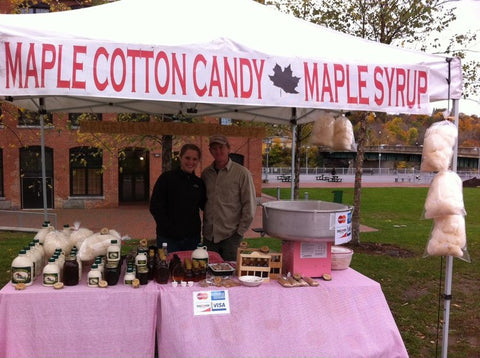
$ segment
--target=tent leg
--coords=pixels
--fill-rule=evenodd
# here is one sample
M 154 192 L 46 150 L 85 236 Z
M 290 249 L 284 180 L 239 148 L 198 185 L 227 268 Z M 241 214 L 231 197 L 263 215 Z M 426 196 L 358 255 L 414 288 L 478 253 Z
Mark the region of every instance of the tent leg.
M 446 256 L 445 280 L 444 303 L 444 319 L 442 339 L 442 353 L 441 357 L 446 358 L 448 351 L 448 344 L 449 322 L 450 311 L 451 295 L 452 278 L 453 270 L 453 256 Z M 452 110 L 455 120 L 455 124 L 458 129 L 459 122 L 459 100 L 453 100 L 452 102 L 453 106 Z M 458 140 L 455 144 L 453 157 L 452 164 L 452 169 L 455 173 L 457 170 L 458 148 Z
M 294 196 L 295 176 L 295 163 L 296 159 L 295 155 L 296 149 L 296 130 L 297 126 L 296 115 L 296 108 L 292 108 L 292 114 L 290 122 L 291 122 L 292 135 L 292 139 L 291 152 L 292 153 L 291 160 L 291 200 L 294 200 Z
M 42 193 L 43 205 L 44 221 L 48 221 L 48 214 L 47 210 L 48 206 L 47 201 L 47 194 L 46 175 L 45 152 L 45 144 L 44 117 L 46 113 L 44 106 L 44 99 L 40 97 L 40 115 L 41 137 L 41 160 L 42 182 Z
M 442 341 L 442 353 L 441 357 L 446 358 L 448 353 L 448 344 L 449 322 L 451 295 L 452 278 L 453 268 L 453 256 L 446 256 L 445 282 L 444 301 L 444 319 Z

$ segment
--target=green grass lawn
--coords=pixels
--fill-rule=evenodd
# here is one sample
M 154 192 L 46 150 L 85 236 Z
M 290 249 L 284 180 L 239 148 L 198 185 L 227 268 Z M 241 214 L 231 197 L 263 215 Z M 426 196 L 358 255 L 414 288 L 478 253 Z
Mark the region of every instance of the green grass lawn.
M 428 188 L 362 188 L 361 223 L 379 231 L 361 232 L 360 243 L 378 243 L 395 245 L 412 253 L 409 257 L 397 257 L 386 254 L 379 255 L 372 252 L 356 252 L 353 257 L 351 267 L 380 283 L 409 353 L 410 357 L 431 357 L 440 356 L 441 348 L 442 327 L 437 328 L 443 319 L 443 301 L 442 297 L 445 277 L 445 259 L 438 257 L 423 257 L 432 226 L 432 220 L 421 219 Z M 477 262 L 480 252 L 480 189 L 472 188 L 464 188 L 464 199 L 466 210 L 467 247 L 471 263 L 454 258 L 448 356 L 451 358 L 480 357 L 480 267 Z M 6 284 L 10 278 L 10 264 L 19 249 L 31 240 L 33 234 L 0 232 L 0 285 Z M 301 189 L 300 198 L 307 191 L 310 200 L 333 201 L 332 188 Z M 248 240 L 253 248 L 266 245 L 277 251 L 281 249 L 281 240 L 265 237 Z M 343 203 L 353 204 L 353 188 L 343 188 Z M 281 199 L 290 199 L 290 189 L 281 189 Z M 263 189 L 265 193 L 276 197 L 276 189 Z M 131 250 L 135 244 L 133 240 L 124 250 Z

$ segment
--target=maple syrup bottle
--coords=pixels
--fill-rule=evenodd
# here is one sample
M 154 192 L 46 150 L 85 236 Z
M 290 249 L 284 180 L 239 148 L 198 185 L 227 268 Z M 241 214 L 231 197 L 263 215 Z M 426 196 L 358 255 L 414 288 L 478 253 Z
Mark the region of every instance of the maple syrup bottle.
M 63 281 L 66 286 L 73 286 L 78 284 L 79 280 L 79 267 L 78 262 L 76 256 L 72 255 L 68 255 L 65 259 L 63 275 Z
M 156 261 L 158 261 L 157 251 L 155 246 L 150 246 L 148 250 L 148 256 L 147 260 L 148 270 L 148 280 L 153 280 L 154 278 L 154 274 Z
M 157 257 L 158 259 L 155 264 L 155 281 L 160 284 L 167 284 L 169 280 L 170 274 L 169 268 L 166 259 L 163 249 L 159 249 L 158 251 L 158 255 Z
M 146 250 L 144 249 L 139 249 L 139 251 L 135 258 L 136 270 L 136 276 L 139 280 L 141 285 L 149 284 L 148 283 L 148 270 Z

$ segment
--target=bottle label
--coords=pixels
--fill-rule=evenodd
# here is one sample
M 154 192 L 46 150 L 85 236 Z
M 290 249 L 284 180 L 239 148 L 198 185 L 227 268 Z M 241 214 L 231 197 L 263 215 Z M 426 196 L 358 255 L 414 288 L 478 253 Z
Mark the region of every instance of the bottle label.
M 32 278 L 32 267 L 28 266 L 26 267 L 12 267 L 12 282 L 13 284 L 20 283 L 30 283 Z
M 99 277 L 88 277 L 88 285 L 91 286 L 98 286 L 99 282 Z
M 120 256 L 119 258 L 119 252 L 117 251 L 109 251 L 108 254 L 108 259 L 111 260 L 119 260 Z
M 144 265 L 138 265 L 137 268 L 137 272 L 140 273 L 148 273 L 149 269 L 148 271 L 148 266 Z
M 133 279 L 125 279 L 124 282 L 126 285 L 132 285 L 133 283 Z
M 46 285 L 52 285 L 59 281 L 59 277 L 58 273 L 44 273 L 43 276 L 43 284 Z

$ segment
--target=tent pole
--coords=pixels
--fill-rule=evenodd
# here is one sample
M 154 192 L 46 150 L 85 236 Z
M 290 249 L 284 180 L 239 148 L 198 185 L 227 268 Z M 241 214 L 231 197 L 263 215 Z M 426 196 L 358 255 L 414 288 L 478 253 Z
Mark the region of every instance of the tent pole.
M 291 160 L 291 195 L 290 199 L 294 201 L 294 196 L 295 174 L 295 163 L 296 159 L 295 155 L 296 151 L 296 131 L 297 127 L 296 108 L 292 108 L 291 117 L 290 121 L 292 130 L 292 138 L 291 153 L 292 151 Z
M 40 98 L 40 108 L 39 112 L 40 116 L 41 138 L 41 160 L 42 182 L 42 193 L 43 205 L 44 221 L 48 221 L 47 202 L 46 170 L 45 157 L 45 145 L 44 122 L 44 117 L 46 113 L 44 102 L 44 98 Z
M 441 358 L 447 358 L 448 352 L 449 319 L 450 313 L 450 306 L 452 297 L 451 290 L 452 286 L 453 264 L 453 256 L 446 256 L 445 278 L 444 297 L 444 319 L 442 339 L 442 351 Z M 455 120 L 455 124 L 458 129 L 459 115 L 459 110 L 458 106 L 459 100 L 453 100 L 453 111 Z M 457 170 L 458 148 L 458 140 L 455 144 L 453 157 L 452 164 L 452 169 L 455 173 Z

